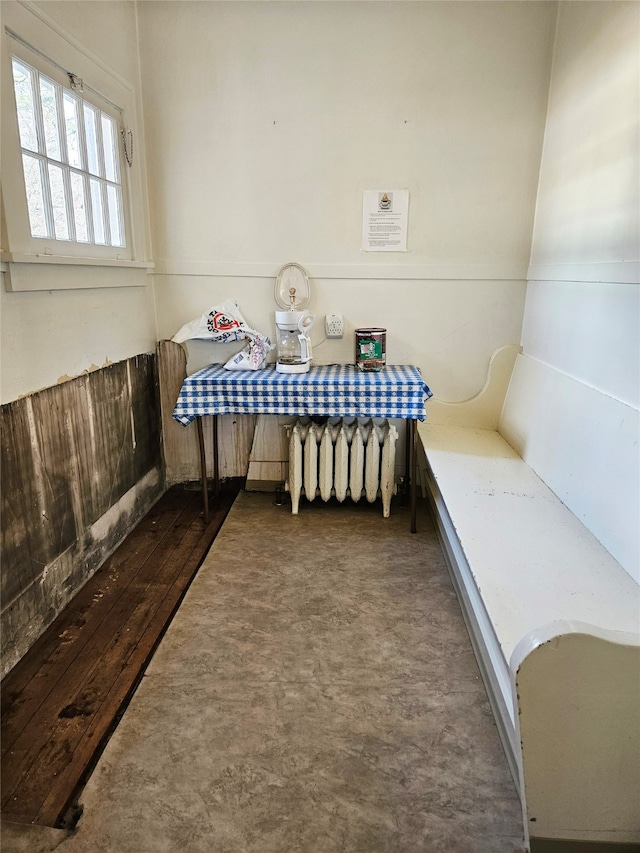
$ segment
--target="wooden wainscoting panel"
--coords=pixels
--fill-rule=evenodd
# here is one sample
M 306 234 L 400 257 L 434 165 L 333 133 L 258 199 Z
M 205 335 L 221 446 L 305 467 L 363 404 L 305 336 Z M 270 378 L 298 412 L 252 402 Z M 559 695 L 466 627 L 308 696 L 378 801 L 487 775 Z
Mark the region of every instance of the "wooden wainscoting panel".
M 158 369 L 162 426 L 162 443 L 164 455 L 167 486 L 198 479 L 199 475 L 199 460 L 195 424 L 184 427 L 172 418 L 172 413 L 186 374 L 186 352 L 182 346 L 169 340 L 160 340 L 157 345 Z
M 259 481 L 266 481 L 271 485 L 273 481 L 282 482 L 288 474 L 288 440 L 285 425 L 295 422 L 296 416 L 259 415 L 257 421 L 252 447 L 251 447 L 247 478 L 247 487 L 255 487 Z
M 143 354 L 62 383 L 2 406 L 2 568 L 2 673 L 6 672 L 24 652 L 164 490 L 161 463 L 156 361 L 154 355 Z
M 187 373 L 186 353 L 181 345 L 169 340 L 161 340 L 157 345 L 162 423 L 162 435 L 167 481 L 168 485 L 200 480 L 200 463 L 195 423 L 185 427 L 175 421 L 172 416 L 176 401 Z M 219 475 L 223 478 L 246 477 L 257 415 L 226 415 L 218 418 Z M 207 475 L 213 477 L 213 435 L 212 418 L 204 417 L 203 429 L 207 458 Z
M 257 419 L 258 415 L 230 415 L 218 417 L 219 455 L 220 477 L 246 477 L 249 464 L 249 458 Z M 212 435 L 211 418 L 205 418 L 205 436 L 209 431 Z M 208 449 L 207 454 L 208 462 L 212 455 Z M 212 436 L 207 448 L 212 447 Z
M 39 511 L 39 504 L 28 420 L 26 399 L 21 399 L 10 407 L 2 406 L 0 410 L 1 446 L 1 468 L 0 489 L 2 532 L 2 569 L 0 573 L 2 602 L 11 601 L 30 587 L 40 574 L 44 555 L 39 547 L 43 507 Z

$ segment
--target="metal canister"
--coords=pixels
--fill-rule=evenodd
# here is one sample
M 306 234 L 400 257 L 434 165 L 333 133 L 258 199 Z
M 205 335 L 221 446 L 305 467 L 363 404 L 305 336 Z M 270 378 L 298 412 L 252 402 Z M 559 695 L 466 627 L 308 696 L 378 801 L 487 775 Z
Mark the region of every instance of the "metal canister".
M 379 371 L 384 368 L 386 361 L 386 329 L 382 328 L 363 328 L 355 330 L 356 340 L 356 365 L 360 370 L 367 371 Z

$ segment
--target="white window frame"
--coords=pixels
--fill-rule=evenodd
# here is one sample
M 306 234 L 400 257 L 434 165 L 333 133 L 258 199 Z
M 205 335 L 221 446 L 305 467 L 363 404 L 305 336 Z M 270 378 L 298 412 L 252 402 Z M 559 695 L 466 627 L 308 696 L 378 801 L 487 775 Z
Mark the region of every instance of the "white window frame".
M 122 111 L 82 84 L 83 91 L 74 93 L 78 99 L 110 117 L 115 122 L 116 132 L 117 170 L 122 201 L 122 223 L 124 234 L 124 246 L 115 246 L 110 243 L 93 240 L 81 241 L 57 238 L 53 233 L 49 236 L 33 236 L 29 227 L 31 253 L 100 258 L 131 260 L 128 206 L 125 201 L 128 197 L 126 159 L 122 154 Z M 41 80 L 51 80 L 59 85 L 61 90 L 74 91 L 69 76 L 37 55 L 23 44 L 12 39 L 12 56 L 29 68 L 37 70 Z M 100 187 L 107 184 L 103 174 L 99 176 L 91 174 L 87 162 L 77 169 L 68 166 L 68 159 L 62 151 L 59 159 L 49 156 L 42 146 L 43 129 L 36 119 L 36 128 L 40 143 L 40 150 L 35 152 L 21 147 L 21 152 L 45 164 L 45 168 L 50 164 L 54 166 L 60 164 L 64 174 L 74 172 L 98 179 Z M 23 181 L 19 208 L 15 215 L 21 217 L 20 230 L 25 229 L 24 217 L 27 206 L 26 189 Z M 51 208 L 47 182 L 44 180 L 45 210 L 45 220 L 49 219 Z M 102 216 L 106 211 L 106 198 L 100 198 L 100 214 L 104 221 L 104 229 L 108 231 L 108 217 Z M 89 234 L 93 229 L 91 217 L 87 216 Z M 58 114 L 59 119 L 64 119 L 60 103 Z M 53 221 L 47 222 L 49 229 L 53 230 Z M 83 124 L 81 118 L 78 122 L 81 132 Z M 98 191 L 102 197 L 107 189 Z M 66 141 L 62 133 L 62 145 Z M 34 91 L 34 97 L 38 98 L 38 93 Z M 36 117 L 40 113 L 36 106 Z M 15 90 L 13 104 L 15 109 Z M 99 158 L 103 152 L 98 151 Z
M 7 286 L 14 290 L 61 289 L 83 287 L 140 286 L 141 280 L 130 274 L 119 276 L 115 268 L 141 268 L 148 271 L 153 267 L 148 254 L 148 218 L 142 146 L 138 146 L 133 158 L 124 156 L 121 137 L 123 131 L 130 145 L 138 140 L 135 92 L 131 84 L 66 33 L 39 8 L 18 3 L 6 3 L 8 15 L 3 8 L 2 51 L 2 176 L 3 206 L 2 261 L 6 262 Z M 23 173 L 21 148 L 14 92 L 12 61 L 13 55 L 67 89 L 72 89 L 69 73 L 82 80 L 84 91 L 77 94 L 115 119 L 118 129 L 119 167 L 121 183 L 125 248 L 31 236 L 31 231 Z M 98 274 L 83 276 L 80 268 L 84 266 L 111 268 L 112 274 Z M 52 275 L 30 274 L 28 268 L 43 264 L 50 268 Z

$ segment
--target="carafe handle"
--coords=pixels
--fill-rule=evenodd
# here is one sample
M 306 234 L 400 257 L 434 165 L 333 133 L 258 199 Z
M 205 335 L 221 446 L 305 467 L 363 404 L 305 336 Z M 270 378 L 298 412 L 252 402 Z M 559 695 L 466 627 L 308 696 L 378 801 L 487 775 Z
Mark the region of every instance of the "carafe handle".
M 301 362 L 305 363 L 311 361 L 312 357 L 312 352 L 311 343 L 308 337 L 302 331 L 298 337 L 300 342 Z
M 313 315 L 306 314 L 301 317 L 298 323 L 298 328 L 301 333 L 305 334 L 311 329 L 315 322 L 316 317 Z
M 300 333 L 298 337 L 300 342 L 301 358 L 301 362 L 310 362 L 312 359 L 312 351 L 311 342 L 307 334 L 312 327 L 316 319 L 314 315 L 305 314 L 305 315 L 301 317 L 298 323 L 298 328 Z

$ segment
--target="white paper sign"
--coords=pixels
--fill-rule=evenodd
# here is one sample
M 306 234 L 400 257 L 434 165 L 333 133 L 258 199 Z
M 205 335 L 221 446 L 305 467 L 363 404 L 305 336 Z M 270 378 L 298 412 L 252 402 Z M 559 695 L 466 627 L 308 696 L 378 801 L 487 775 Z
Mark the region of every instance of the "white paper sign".
M 363 223 L 362 246 L 364 251 L 407 252 L 408 207 L 409 195 L 408 190 L 372 190 L 363 192 Z

